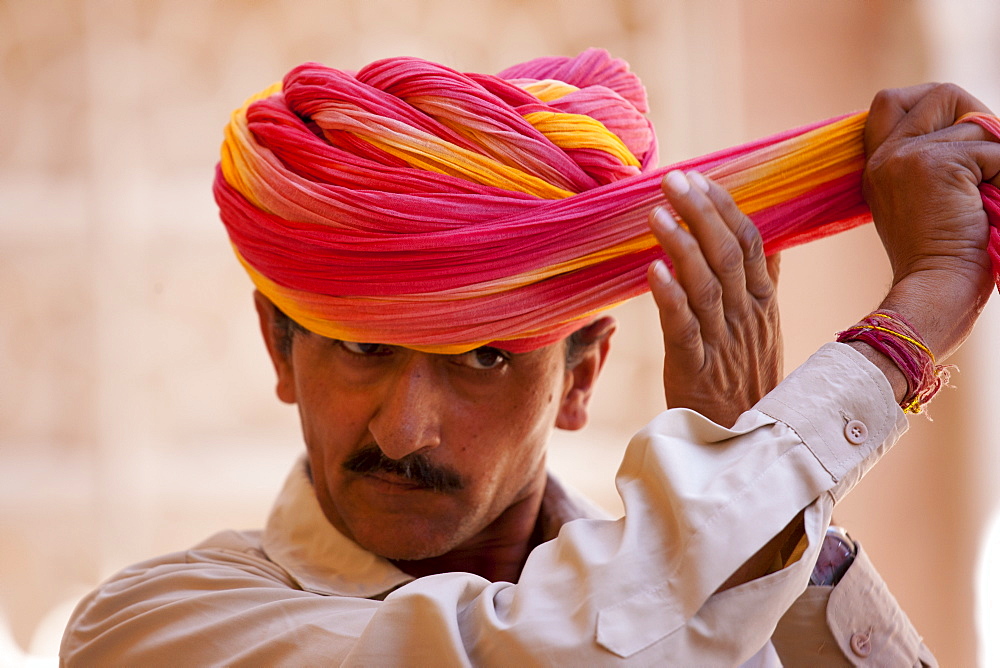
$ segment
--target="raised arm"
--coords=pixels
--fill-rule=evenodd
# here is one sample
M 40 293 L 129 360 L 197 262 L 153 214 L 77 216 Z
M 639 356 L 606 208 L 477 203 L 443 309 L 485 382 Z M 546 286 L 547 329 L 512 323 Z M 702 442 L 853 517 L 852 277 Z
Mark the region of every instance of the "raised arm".
M 1000 184 L 1000 144 L 977 124 L 954 124 L 967 112 L 989 112 L 979 101 L 955 86 L 930 84 L 879 93 L 872 104 L 865 136 L 868 159 L 864 180 L 865 193 L 893 270 L 893 285 L 879 307 L 903 315 L 939 363 L 951 355 L 968 336 L 992 289 L 986 216 L 978 186 L 985 181 Z M 673 172 L 664 180 L 663 191 L 684 225 L 678 225 L 671 211 L 664 207 L 651 213 L 650 226 L 676 267 L 673 277 L 662 263 L 651 267 L 649 281 L 659 309 L 666 350 L 664 381 L 668 405 L 691 408 L 727 427 L 780 378 L 780 339 L 774 295 L 774 272 L 765 263 L 756 231 L 723 190 L 696 173 Z M 801 513 L 729 578 L 720 591 L 763 577 L 786 559 L 789 545 L 796 545 L 804 530 Z M 889 382 L 897 404 L 909 393 L 906 379 L 894 360 L 865 342 L 847 343 L 876 365 Z
M 1000 143 L 979 126 L 971 123 L 954 124 L 967 112 L 989 112 L 983 104 L 963 90 L 951 85 L 930 84 L 880 92 L 873 102 L 864 136 L 868 157 L 863 187 L 893 271 L 893 284 L 881 306 L 899 312 L 909 320 L 939 362 L 949 357 L 967 337 L 993 289 L 987 248 L 989 229 L 978 186 L 982 181 L 1000 185 Z M 884 371 L 899 399 L 907 388 L 896 365 L 864 343 L 850 343 Z
M 914 327 L 939 362 L 951 355 L 968 335 L 991 291 L 990 261 L 987 253 L 988 225 L 978 186 L 982 182 L 1000 183 L 1000 144 L 980 126 L 969 123 L 955 124 L 965 113 L 990 111 L 979 101 L 956 86 L 929 84 L 879 93 L 874 99 L 865 132 L 867 163 L 863 188 L 893 270 L 893 285 L 880 307 L 901 313 Z M 781 340 L 775 294 L 777 258 L 764 259 L 759 233 L 723 190 L 696 172 L 686 174 L 676 171 L 664 178 L 663 191 L 672 207 L 659 207 L 650 214 L 650 227 L 674 266 L 674 276 L 661 261 L 650 267 L 649 280 L 659 311 L 665 346 L 664 383 L 668 407 L 689 407 L 727 427 L 781 379 Z M 907 388 L 896 364 L 865 343 L 849 343 L 881 368 L 901 400 Z

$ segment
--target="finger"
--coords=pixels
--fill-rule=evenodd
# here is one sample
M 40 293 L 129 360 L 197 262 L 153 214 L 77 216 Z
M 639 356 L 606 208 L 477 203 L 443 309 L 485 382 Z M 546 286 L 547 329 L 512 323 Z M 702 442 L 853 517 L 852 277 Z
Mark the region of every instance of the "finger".
M 974 141 L 956 142 L 949 144 L 948 148 L 951 152 L 947 172 L 941 174 L 941 178 L 953 183 L 955 179 L 965 179 L 974 186 L 987 182 L 1000 187 L 1000 142 L 992 140 Z
M 984 141 L 982 142 L 968 142 L 956 145 L 963 148 L 967 155 L 975 164 L 979 171 L 978 182 L 987 182 L 1000 188 L 1000 143 L 993 141 Z
M 692 172 L 687 175 L 675 170 L 667 175 L 663 182 L 664 192 L 676 211 L 687 224 L 691 233 L 698 244 L 710 270 L 715 276 L 722 290 L 722 302 L 727 314 L 732 315 L 746 310 L 748 305 L 747 286 L 744 270 L 744 251 L 732 228 L 738 224 L 728 221 L 709 194 L 711 186 L 704 177 L 696 172 Z M 731 218 L 743 217 L 741 213 L 733 203 L 727 215 Z M 721 200 L 730 199 L 727 193 L 720 192 L 716 195 Z
M 864 135 L 866 155 L 870 156 L 889 136 L 919 99 L 925 96 L 937 84 L 927 83 L 906 88 L 887 89 L 879 91 L 875 96 L 871 104 L 865 126 Z
M 772 288 L 776 290 L 780 273 L 780 267 L 781 253 L 779 252 L 766 257 L 766 265 L 767 273 L 771 282 Z
M 935 143 L 967 142 L 988 141 L 1000 141 L 996 136 L 978 124 L 973 122 L 962 122 L 936 131 L 923 136 L 922 138 Z
M 677 286 L 684 294 L 689 308 L 699 323 L 699 329 L 711 338 L 717 337 L 725 328 L 725 316 L 722 298 L 722 286 L 708 265 L 698 242 L 690 232 L 679 225 L 667 207 L 654 208 L 650 215 L 650 226 L 661 247 L 673 264 Z
M 978 115 L 974 117 L 965 118 L 963 122 L 956 126 L 956 130 L 959 128 L 966 128 L 970 126 L 977 128 L 980 132 L 986 135 L 984 140 L 994 143 L 1000 143 L 1000 117 L 990 115 L 986 116 L 982 115 Z M 986 174 L 983 180 L 989 181 L 996 185 L 1000 181 L 1000 177 Z
M 971 112 L 991 113 L 988 107 L 965 90 L 953 84 L 941 84 L 934 87 L 915 103 L 898 125 L 893 134 L 902 137 L 922 136 L 952 126 L 964 115 Z
M 871 106 L 865 129 L 865 143 L 866 155 L 871 155 L 882 143 L 891 138 L 902 138 L 923 135 L 951 126 L 964 114 L 973 111 L 990 111 L 983 103 L 959 87 L 949 84 L 924 84 L 908 88 L 884 90 L 876 95 Z
M 734 284 L 733 289 L 742 289 L 758 299 L 768 299 L 774 292 L 773 282 L 768 274 L 761 235 L 752 220 L 741 211 L 727 190 L 696 171 L 689 172 L 689 178 L 706 193 L 741 248 L 742 254 L 742 274 L 739 278 L 742 284 L 739 288 Z
M 663 260 L 657 260 L 650 265 L 647 271 L 647 277 L 651 292 L 658 309 L 666 357 L 673 365 L 698 371 L 703 366 L 705 357 L 704 348 L 699 321 L 688 305 L 687 295 L 677 281 L 673 280 L 670 271 Z

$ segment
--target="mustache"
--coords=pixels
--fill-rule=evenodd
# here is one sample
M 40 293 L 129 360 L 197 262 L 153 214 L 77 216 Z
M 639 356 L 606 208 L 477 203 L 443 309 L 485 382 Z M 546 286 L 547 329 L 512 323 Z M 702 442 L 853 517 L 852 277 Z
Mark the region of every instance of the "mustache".
M 369 444 L 359 449 L 344 462 L 343 467 L 348 471 L 359 474 L 380 473 L 397 475 L 407 480 L 437 492 L 453 492 L 463 489 L 464 482 L 461 476 L 451 468 L 433 463 L 429 457 L 420 453 L 412 453 L 400 459 L 392 459 L 386 456 L 377 445 Z

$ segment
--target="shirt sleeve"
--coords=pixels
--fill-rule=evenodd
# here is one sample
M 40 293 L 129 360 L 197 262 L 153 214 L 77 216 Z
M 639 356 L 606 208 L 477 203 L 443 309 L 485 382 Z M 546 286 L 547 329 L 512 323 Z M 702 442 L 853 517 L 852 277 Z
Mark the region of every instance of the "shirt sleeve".
M 736 665 L 774 655 L 769 639 L 782 616 L 804 591 L 833 507 L 905 430 L 905 420 L 882 373 L 849 346 L 829 343 L 728 430 L 686 409 L 665 411 L 630 442 L 616 480 L 626 511 L 619 521 L 579 520 L 565 524 L 558 537 L 533 550 L 517 583 L 491 582 L 470 574 L 448 573 L 420 578 L 400 587 L 381 600 L 322 596 L 294 589 L 276 568 L 234 551 L 180 564 L 157 561 L 127 571 L 81 603 L 64 640 L 62 656 L 66 664 L 102 663 L 232 665 L 339 663 L 346 665 L 594 665 Z M 777 572 L 716 594 L 720 584 L 802 511 L 808 545 L 801 559 Z M 856 605 L 868 595 L 860 589 L 847 605 Z
M 819 668 L 826 666 L 938 666 L 936 660 L 890 592 L 860 544 L 857 555 L 838 586 L 809 586 L 781 619 L 772 640 L 783 663 L 789 666 L 809 665 Z

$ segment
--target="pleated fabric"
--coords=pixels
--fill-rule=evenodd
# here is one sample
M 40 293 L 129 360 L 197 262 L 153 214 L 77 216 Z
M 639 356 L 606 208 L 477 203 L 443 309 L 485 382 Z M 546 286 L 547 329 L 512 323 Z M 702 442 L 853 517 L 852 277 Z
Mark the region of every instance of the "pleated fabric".
M 596 314 L 647 290 L 646 267 L 662 255 L 647 225 L 648 210 L 664 201 L 658 185 L 668 169 L 697 169 L 725 186 L 761 231 L 768 254 L 839 232 L 872 220 L 861 194 L 865 112 L 833 118 L 657 170 L 657 138 L 649 120 L 645 88 L 626 63 L 596 48 L 574 57 L 540 58 L 492 75 L 459 72 L 415 57 L 380 60 L 352 73 L 307 62 L 233 112 L 227 128 L 213 191 L 234 250 L 256 287 L 299 324 L 318 334 L 342 340 L 400 345 L 431 352 L 458 353 L 488 344 L 519 353 L 562 339 Z M 993 223 L 991 253 L 1000 286 L 1000 191 L 986 183 L 981 190 Z M 1000 125 L 994 117 L 970 117 L 1000 137 Z

